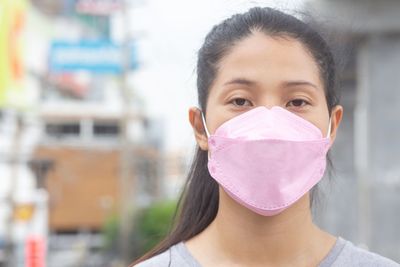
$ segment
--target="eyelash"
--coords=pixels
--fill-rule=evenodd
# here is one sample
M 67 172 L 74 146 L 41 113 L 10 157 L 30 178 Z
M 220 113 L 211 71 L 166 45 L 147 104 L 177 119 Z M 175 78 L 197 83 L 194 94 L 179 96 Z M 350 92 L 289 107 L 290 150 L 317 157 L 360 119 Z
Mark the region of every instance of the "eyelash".
M 290 101 L 286 104 L 286 107 L 300 108 L 306 106 L 306 105 L 310 105 L 310 102 L 306 100 L 299 98 L 298 99 L 294 99 Z M 237 107 L 241 107 L 248 106 L 243 103 L 242 105 L 237 104 L 236 100 L 237 101 L 240 100 L 244 100 L 245 104 L 246 102 L 246 101 L 250 103 L 250 105 L 253 105 L 250 101 L 244 98 L 234 98 L 228 103 L 230 103 Z M 296 106 L 297 105 L 293 105 L 294 102 L 300 102 L 301 100 L 301 104 Z M 292 103 L 292 105 L 289 104 Z
M 311 105 L 309 104 L 311 103 L 306 100 L 302 99 L 298 98 L 300 99 L 294 99 L 290 101 L 286 104 L 286 107 L 289 107 L 290 106 L 289 103 L 292 103 L 296 101 L 300 101 L 303 103 L 300 106 L 290 105 L 295 108 L 299 108 L 303 107 L 307 105 Z
M 238 100 L 244 100 L 246 103 L 246 101 L 250 103 L 250 105 L 252 105 L 250 101 L 244 98 L 241 98 L 240 97 L 232 99 L 229 103 L 230 103 L 237 107 L 243 107 L 247 105 L 239 105 L 235 102 Z

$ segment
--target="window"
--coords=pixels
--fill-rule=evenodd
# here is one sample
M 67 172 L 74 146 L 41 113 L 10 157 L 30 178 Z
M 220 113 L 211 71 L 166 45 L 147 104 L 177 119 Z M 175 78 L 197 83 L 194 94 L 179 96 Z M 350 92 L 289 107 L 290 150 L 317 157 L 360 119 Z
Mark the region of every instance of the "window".
M 46 126 L 46 130 L 45 128 L 47 135 L 57 138 L 76 137 L 79 137 L 81 132 L 81 128 L 79 122 L 72 122 L 68 123 L 47 123 Z
M 119 135 L 120 129 L 120 128 L 117 122 L 94 122 L 93 127 L 93 133 L 94 137 L 116 137 Z

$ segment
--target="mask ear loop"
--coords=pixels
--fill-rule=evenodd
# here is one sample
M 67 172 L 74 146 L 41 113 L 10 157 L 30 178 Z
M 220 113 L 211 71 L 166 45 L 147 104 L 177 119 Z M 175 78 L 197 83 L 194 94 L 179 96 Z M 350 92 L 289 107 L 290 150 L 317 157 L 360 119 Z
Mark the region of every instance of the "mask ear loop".
M 210 134 L 207 128 L 204 116 L 204 114 L 200 109 L 201 113 L 203 126 L 205 130 L 207 138 L 211 137 L 210 136 Z M 207 152 L 208 160 L 210 160 L 210 155 L 209 151 Z
M 328 132 L 326 138 L 329 138 L 331 133 L 331 124 L 332 118 L 330 115 L 329 121 Z
M 200 109 L 201 113 L 202 119 L 204 130 L 205 128 L 206 135 L 208 139 L 210 136 L 209 132 L 207 128 L 204 116 L 204 114 Z

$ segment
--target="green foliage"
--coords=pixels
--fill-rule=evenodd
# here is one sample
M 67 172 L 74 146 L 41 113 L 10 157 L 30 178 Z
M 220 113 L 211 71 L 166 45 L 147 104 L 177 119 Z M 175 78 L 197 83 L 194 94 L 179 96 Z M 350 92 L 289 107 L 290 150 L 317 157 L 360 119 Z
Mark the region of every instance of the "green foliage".
M 176 201 L 163 201 L 151 205 L 136 212 L 135 216 L 132 216 L 132 225 L 131 236 L 129 237 L 129 250 L 132 251 L 132 257 L 136 258 L 142 255 L 151 249 L 167 235 L 172 225 L 172 220 L 176 205 Z M 102 230 L 105 242 L 104 249 L 109 253 L 118 254 L 119 248 L 119 240 L 120 219 L 117 213 L 108 217 L 105 222 Z
M 136 219 L 136 225 L 134 233 L 137 239 L 139 253 L 142 253 L 146 252 L 152 248 L 166 236 L 172 226 L 172 218 L 175 211 L 176 205 L 176 201 L 168 201 L 166 202 L 156 203 L 140 211 Z
M 113 214 L 106 219 L 104 224 L 103 227 L 102 231 L 104 238 L 105 242 L 104 247 L 105 249 L 110 250 L 114 247 L 119 235 L 119 218 L 117 214 Z

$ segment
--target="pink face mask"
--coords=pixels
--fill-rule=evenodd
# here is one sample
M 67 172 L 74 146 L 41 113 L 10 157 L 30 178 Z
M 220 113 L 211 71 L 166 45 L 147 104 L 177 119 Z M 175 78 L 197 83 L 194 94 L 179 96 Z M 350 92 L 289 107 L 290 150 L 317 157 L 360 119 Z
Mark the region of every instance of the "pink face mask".
M 271 109 L 261 106 L 237 116 L 222 124 L 213 134 L 209 135 L 203 116 L 203 123 L 207 132 L 210 155 L 208 162 L 208 169 L 212 177 L 222 186 L 226 193 L 242 205 L 259 214 L 266 216 L 276 215 L 286 209 L 309 191 L 314 185 L 320 181 L 324 173 L 326 165 L 326 155 L 330 145 L 330 123 L 327 137 L 323 137 L 322 133 L 315 125 L 283 108 L 276 106 Z

